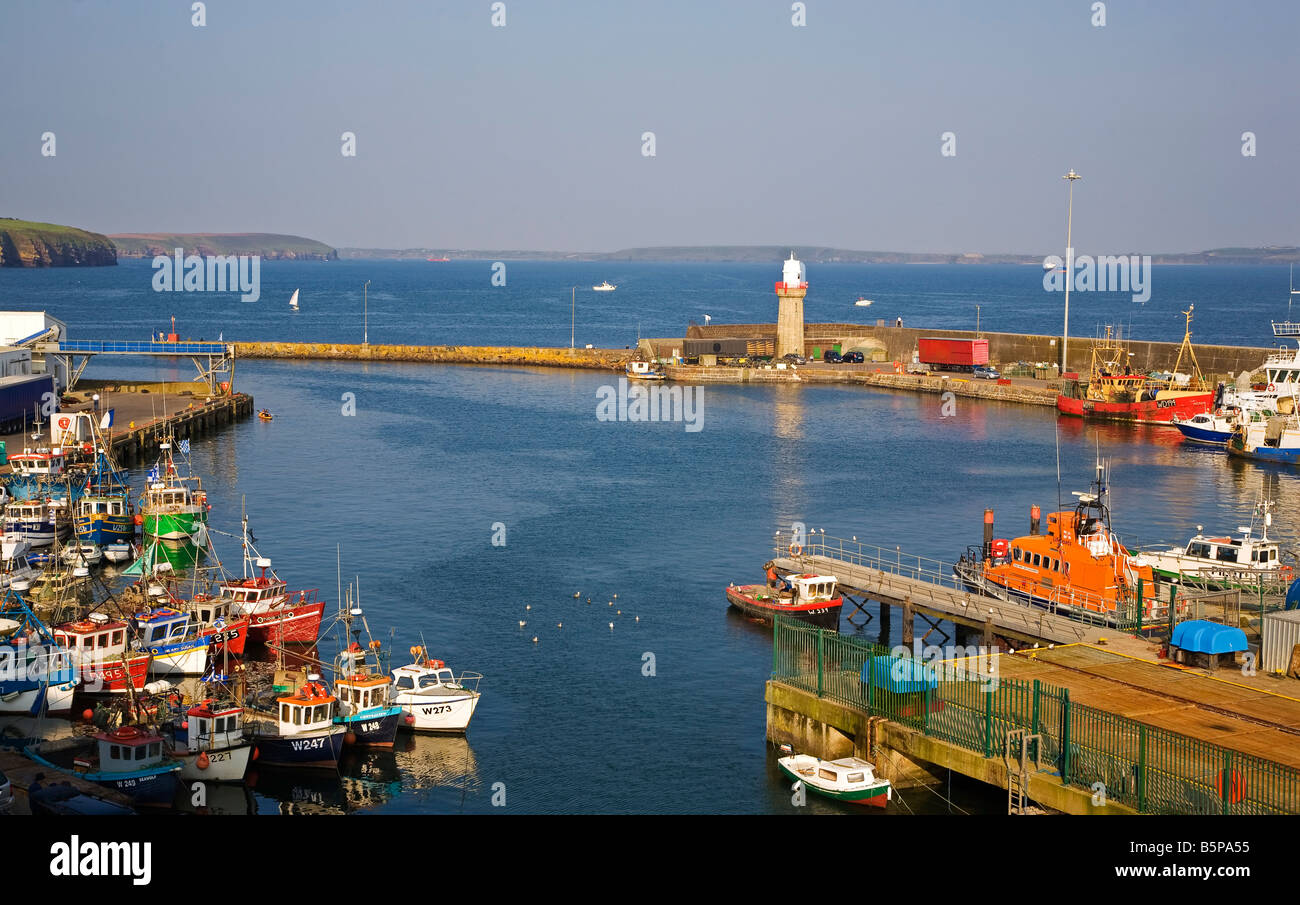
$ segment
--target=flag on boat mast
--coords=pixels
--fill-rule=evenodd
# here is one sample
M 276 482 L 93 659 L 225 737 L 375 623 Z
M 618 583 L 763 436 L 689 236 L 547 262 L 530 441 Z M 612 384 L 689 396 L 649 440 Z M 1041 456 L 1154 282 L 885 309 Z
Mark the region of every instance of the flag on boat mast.
M 190 452 L 190 446 L 188 438 L 184 438 L 179 441 L 178 447 L 181 454 L 188 455 Z
M 114 416 L 114 409 L 108 409 L 101 418 L 100 425 L 100 430 L 106 430 L 112 427 Z

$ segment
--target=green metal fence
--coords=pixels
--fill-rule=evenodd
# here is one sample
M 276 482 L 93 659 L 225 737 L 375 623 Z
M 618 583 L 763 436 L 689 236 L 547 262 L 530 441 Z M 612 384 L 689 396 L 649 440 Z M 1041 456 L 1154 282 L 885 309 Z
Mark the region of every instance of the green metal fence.
M 1041 736 L 1039 760 L 1043 768 L 1059 775 L 1064 783 L 1092 791 L 1094 795 L 1152 814 L 1300 814 L 1300 770 L 1070 701 L 1068 689 L 998 676 L 988 670 L 988 661 L 930 665 L 934 681 L 920 691 L 895 691 L 877 679 L 876 670 L 863 668 L 873 657 L 889 657 L 888 648 L 834 632 L 776 619 L 774 629 L 772 678 L 831 700 L 901 724 L 987 757 L 1001 757 L 1008 732 L 1020 728 Z

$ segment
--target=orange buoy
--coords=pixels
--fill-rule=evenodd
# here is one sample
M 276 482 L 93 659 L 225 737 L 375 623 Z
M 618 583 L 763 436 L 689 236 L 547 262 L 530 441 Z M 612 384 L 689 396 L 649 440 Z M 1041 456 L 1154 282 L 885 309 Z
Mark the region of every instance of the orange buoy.
M 200 770 L 206 770 L 210 765 L 210 760 L 207 752 L 203 750 L 198 757 L 196 763 Z
M 93 710 L 88 708 L 83 711 L 83 718 L 87 721 L 91 721 L 94 715 Z
M 350 731 L 345 734 L 344 739 L 345 744 L 350 745 L 354 745 L 357 741 L 357 737 L 355 733 Z

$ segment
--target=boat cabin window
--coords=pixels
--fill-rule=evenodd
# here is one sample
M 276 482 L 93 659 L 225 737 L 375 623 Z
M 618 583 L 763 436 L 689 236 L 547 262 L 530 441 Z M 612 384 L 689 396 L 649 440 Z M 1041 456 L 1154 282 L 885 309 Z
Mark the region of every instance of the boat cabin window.
M 436 687 L 439 683 L 439 677 L 435 674 L 433 675 L 424 675 L 419 678 L 419 687 L 423 688 L 428 687 Z
M 1021 561 L 1021 548 L 1015 547 L 1012 552 L 1014 561 L 1019 562 Z
M 109 745 L 109 755 L 110 759 L 117 760 L 123 759 L 122 758 L 120 746 L 116 745 Z
M 1272 561 L 1275 557 L 1276 551 L 1264 549 L 1266 550 L 1258 550 L 1254 551 L 1254 562 L 1267 562 Z
M 398 689 L 414 689 L 414 684 L 412 678 L 406 675 L 398 677 L 395 684 Z
M 1211 552 L 1210 545 L 1206 543 L 1193 541 L 1188 544 L 1186 555 L 1201 558 L 1210 558 Z
M 1217 548 L 1217 554 L 1216 558 L 1220 561 L 1227 562 L 1236 562 L 1236 551 L 1233 547 L 1227 546 L 1222 546 Z
M 319 705 L 314 708 L 314 713 L 313 722 L 321 722 L 329 719 L 329 705 Z
M 123 644 L 123 631 L 120 629 L 112 633 L 112 645 L 117 646 Z
M 850 783 L 859 783 L 864 782 L 865 774 L 861 772 L 856 773 L 850 773 L 847 777 L 847 781 Z
M 290 710 L 289 705 L 282 703 L 280 721 L 286 723 L 290 721 Z
M 820 778 L 832 781 L 838 781 L 838 774 L 834 771 L 819 767 L 818 774 Z
M 1040 554 L 1035 553 L 1033 556 L 1033 566 L 1041 566 L 1040 559 Z

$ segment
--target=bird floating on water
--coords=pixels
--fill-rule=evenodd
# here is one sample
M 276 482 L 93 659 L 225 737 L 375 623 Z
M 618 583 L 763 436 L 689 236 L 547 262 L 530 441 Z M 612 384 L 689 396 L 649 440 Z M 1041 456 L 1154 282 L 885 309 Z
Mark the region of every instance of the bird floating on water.
M 536 636 L 534 636 L 532 640 L 534 644 L 538 643 L 538 637 Z
M 614 626 L 614 623 L 610 621 L 609 626 L 610 630 L 613 630 Z
M 519 627 L 524 627 L 526 626 L 526 622 L 522 620 L 520 620 L 518 624 L 519 624 Z
M 579 598 L 581 596 L 581 592 L 576 592 L 572 595 L 575 599 Z

